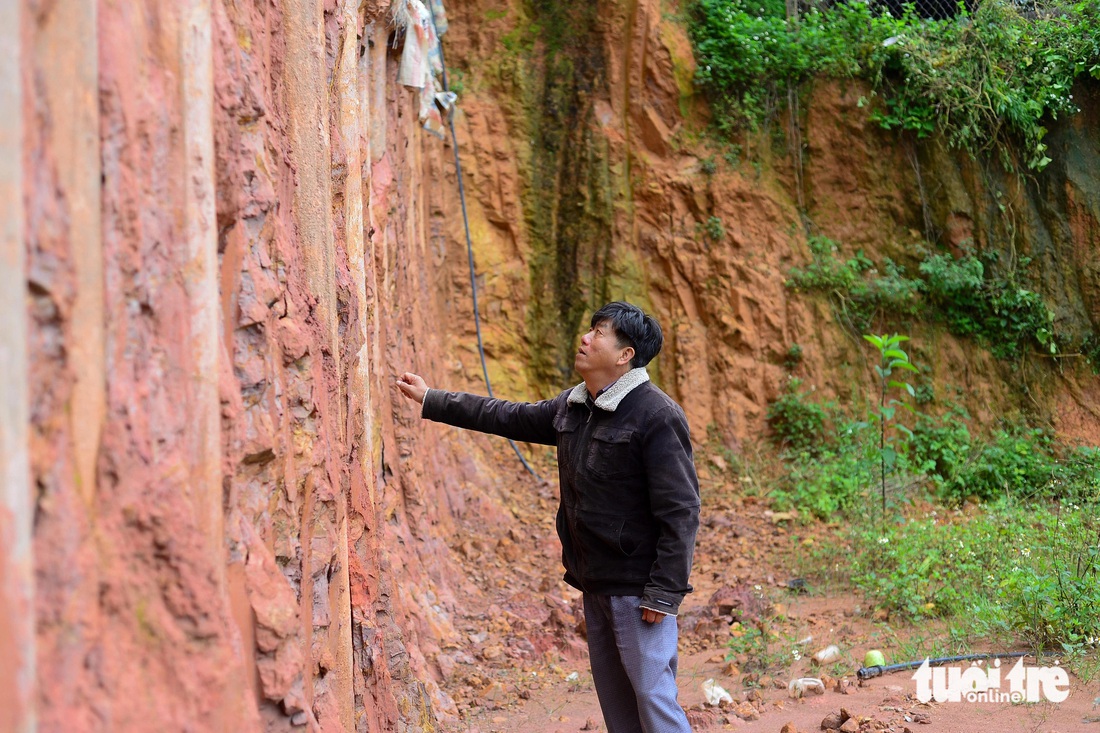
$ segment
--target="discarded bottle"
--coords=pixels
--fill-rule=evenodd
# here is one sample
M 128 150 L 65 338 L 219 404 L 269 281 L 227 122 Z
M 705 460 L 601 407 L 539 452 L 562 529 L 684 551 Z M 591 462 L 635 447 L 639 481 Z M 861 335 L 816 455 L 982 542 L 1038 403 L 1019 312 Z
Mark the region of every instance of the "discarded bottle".
M 825 665 L 830 664 L 839 660 L 841 655 L 838 645 L 831 645 L 814 654 L 813 657 L 814 662 L 819 665 Z
M 824 683 L 820 678 L 793 678 L 788 686 L 788 697 L 795 699 L 800 698 L 810 692 L 821 695 L 825 693 Z

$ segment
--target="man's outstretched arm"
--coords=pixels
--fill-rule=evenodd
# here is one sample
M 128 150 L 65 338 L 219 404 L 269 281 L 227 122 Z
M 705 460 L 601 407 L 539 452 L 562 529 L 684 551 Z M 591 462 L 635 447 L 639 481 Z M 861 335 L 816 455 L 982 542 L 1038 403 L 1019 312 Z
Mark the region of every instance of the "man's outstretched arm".
M 512 402 L 459 392 L 450 392 L 429 388 L 423 378 L 411 372 L 405 372 L 397 381 L 397 385 L 404 396 L 422 405 L 421 417 L 457 427 L 479 431 L 525 442 L 555 445 L 558 439 L 553 426 L 553 418 L 557 409 L 556 400 L 548 400 L 535 403 Z

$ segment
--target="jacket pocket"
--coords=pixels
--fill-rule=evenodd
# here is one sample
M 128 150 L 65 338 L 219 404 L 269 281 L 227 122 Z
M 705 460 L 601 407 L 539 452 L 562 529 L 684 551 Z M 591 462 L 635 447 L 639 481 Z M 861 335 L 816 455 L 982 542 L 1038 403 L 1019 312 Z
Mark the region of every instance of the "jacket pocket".
M 568 411 L 557 413 L 553 418 L 552 424 L 557 434 L 558 465 L 572 465 L 572 455 L 575 450 L 576 433 L 581 421 L 579 416 Z
M 618 548 L 624 555 L 631 556 L 656 555 L 657 531 L 652 522 L 645 522 L 634 520 L 627 520 L 623 524 L 619 537 Z
M 604 478 L 622 477 L 639 471 L 640 467 L 636 465 L 631 449 L 633 430 L 600 425 L 593 431 L 586 462 L 586 468 L 590 474 Z
M 582 510 L 577 510 L 576 517 L 577 539 L 586 558 L 589 572 L 597 571 L 604 566 L 609 558 L 621 554 L 620 539 L 625 521 L 621 515 Z

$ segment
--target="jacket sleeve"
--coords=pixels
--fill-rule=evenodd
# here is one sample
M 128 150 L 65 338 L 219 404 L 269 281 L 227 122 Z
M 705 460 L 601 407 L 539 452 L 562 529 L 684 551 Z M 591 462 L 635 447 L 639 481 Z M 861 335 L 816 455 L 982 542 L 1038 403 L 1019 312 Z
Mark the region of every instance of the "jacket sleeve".
M 512 402 L 465 393 L 429 389 L 424 396 L 421 417 L 461 428 L 498 435 L 509 439 L 538 444 L 556 445 L 557 435 L 552 423 L 559 398 L 532 403 Z
M 686 418 L 678 408 L 669 406 L 660 410 L 649 422 L 643 444 L 643 453 L 652 515 L 658 530 L 657 557 L 651 569 L 649 581 L 643 592 L 641 606 L 675 616 L 685 595 L 693 590 L 689 582 L 700 511 L 700 495 Z

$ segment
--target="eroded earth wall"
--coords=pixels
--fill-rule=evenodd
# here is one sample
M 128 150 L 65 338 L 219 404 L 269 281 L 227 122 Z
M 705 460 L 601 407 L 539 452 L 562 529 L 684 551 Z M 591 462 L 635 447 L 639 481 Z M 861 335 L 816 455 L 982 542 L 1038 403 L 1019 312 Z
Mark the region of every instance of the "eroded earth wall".
M 459 228 L 452 150 L 419 128 L 417 96 L 395 81 L 402 34 L 393 34 L 386 2 L 225 0 L 4 2 L 0 143 L 3 238 L 2 464 L 5 498 L 0 524 L 4 542 L 1 729 L 65 731 L 433 730 L 454 708 L 437 686 L 427 661 L 455 634 L 443 610 L 473 591 L 449 565 L 447 545 L 456 516 L 501 521 L 491 495 L 497 471 L 483 470 L 484 438 L 463 436 L 437 441 L 393 387 L 394 375 L 413 368 L 437 377 L 454 368 L 448 324 L 468 320 L 469 284 L 449 276 L 445 243 Z
M 461 32 L 447 38 L 450 57 L 464 86 L 463 119 L 472 131 L 473 187 L 486 220 L 477 240 L 488 258 L 514 249 L 529 273 L 533 301 L 517 330 L 515 313 L 487 314 L 491 350 L 501 358 L 501 378 L 520 344 L 529 347 L 534 385 L 549 394 L 571 369 L 576 334 L 590 311 L 610 299 L 626 297 L 655 311 L 665 328 L 666 346 L 651 368 L 661 386 L 683 404 L 697 441 L 716 435 L 734 452 L 752 451 L 765 442 L 767 406 L 785 392 L 792 370 L 784 364 L 792 344 L 802 349 L 795 375 L 824 398 L 863 410 L 875 379 L 864 341 L 843 324 L 825 294 L 800 294 L 785 285 L 793 268 L 807 266 L 809 236 L 822 234 L 840 243 L 842 260 L 862 251 L 881 268 L 888 257 L 915 275 L 923 248 L 993 253 L 1006 267 L 1030 258 L 1024 283 L 1041 294 L 1066 342 L 1061 362 L 1034 353 L 1016 363 L 996 359 L 978 342 L 956 338 L 936 324 L 909 318 L 880 325 L 910 334 L 913 358 L 940 395 L 955 397 L 983 427 L 1028 414 L 1070 442 L 1091 444 L 1100 439 L 1100 384 L 1077 347 L 1100 328 L 1100 144 L 1095 132 L 1100 115 L 1100 87 L 1086 79 L 1074 90 L 1082 112 L 1050 124 L 1053 163 L 1039 175 L 1021 168 L 1006 174 L 1000 149 L 985 159 L 880 129 L 868 112 L 871 91 L 861 82 L 820 80 L 801 89 L 793 113 L 783 110 L 759 132 L 725 140 L 708 128 L 709 114 L 692 81 L 695 65 L 686 29 L 690 3 L 672 0 L 458 3 L 450 19 Z M 506 272 L 488 282 L 497 299 L 514 302 Z

